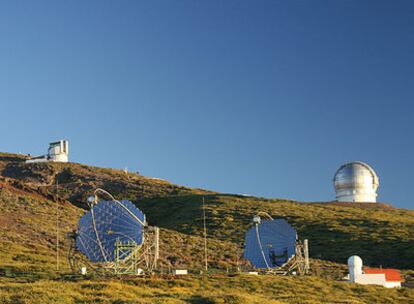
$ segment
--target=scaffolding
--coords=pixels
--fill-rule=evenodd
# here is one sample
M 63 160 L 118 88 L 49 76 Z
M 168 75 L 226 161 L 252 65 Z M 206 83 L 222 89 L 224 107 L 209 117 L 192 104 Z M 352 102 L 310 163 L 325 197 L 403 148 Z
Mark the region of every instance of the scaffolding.
M 285 264 L 278 268 L 266 269 L 265 273 L 270 274 L 293 275 L 308 275 L 310 270 L 309 257 L 308 240 L 306 239 L 302 242 L 296 240 L 295 252 L 295 256 L 291 259 Z
M 123 242 L 119 240 L 115 241 L 114 257 L 115 257 L 113 262 L 100 263 L 92 263 L 76 248 L 76 233 L 72 233 L 68 235 L 70 243 L 68 255 L 68 259 L 72 272 L 77 273 L 83 273 L 85 268 L 89 273 L 93 273 L 97 275 L 111 274 L 116 275 L 141 275 L 153 273 L 157 267 L 157 261 L 159 257 L 159 228 L 157 227 L 148 226 L 144 228 L 143 241 L 141 245 L 133 241 L 129 241 Z

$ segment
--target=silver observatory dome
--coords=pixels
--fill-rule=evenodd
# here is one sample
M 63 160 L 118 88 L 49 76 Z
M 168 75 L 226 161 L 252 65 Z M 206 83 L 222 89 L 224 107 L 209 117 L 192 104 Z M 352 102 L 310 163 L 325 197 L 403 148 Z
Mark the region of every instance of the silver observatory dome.
M 376 192 L 379 186 L 379 179 L 375 171 L 367 164 L 359 161 L 355 161 L 342 165 L 337 171 L 333 180 L 336 193 L 336 199 L 340 202 L 376 202 L 377 193 Z

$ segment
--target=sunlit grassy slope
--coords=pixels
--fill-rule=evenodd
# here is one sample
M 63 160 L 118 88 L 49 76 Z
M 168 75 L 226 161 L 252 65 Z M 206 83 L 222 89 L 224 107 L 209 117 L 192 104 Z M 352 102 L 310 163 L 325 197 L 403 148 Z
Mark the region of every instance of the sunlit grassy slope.
M 164 278 L 148 278 L 117 280 L 113 279 L 105 280 L 100 279 L 75 281 L 51 280 L 37 280 L 30 283 L 20 280 L 0 279 L 0 303 L 14 304 L 29 303 L 91 303 L 110 303 L 114 304 L 129 303 L 192 303 L 198 304 L 227 303 L 314 303 L 412 303 L 414 296 L 411 289 L 393 290 L 372 286 L 362 286 L 325 280 L 315 277 L 275 277 L 238 275 L 233 277 L 223 276 L 197 277 L 190 277 L 174 279 Z
M 320 203 L 307 204 L 284 200 L 268 199 L 221 194 L 197 189 L 192 189 L 118 170 L 97 168 L 78 164 L 24 164 L 20 155 L 0 154 L 0 303 L 240 303 L 279 302 L 306 303 L 414 303 L 414 289 L 388 290 L 378 287 L 366 287 L 334 282 L 345 274 L 345 265 L 347 257 L 352 254 L 359 254 L 367 265 L 401 268 L 408 274 L 414 270 L 414 212 L 380 205 L 361 206 Z M 66 257 L 68 246 L 65 234 L 76 228 L 77 221 L 84 211 L 86 198 L 97 186 L 107 189 L 118 198 L 130 199 L 145 212 L 150 223 L 161 227 L 161 257 L 160 270 L 166 274 L 171 267 L 185 267 L 197 273 L 203 266 L 202 235 L 202 199 L 205 198 L 207 218 L 209 264 L 212 270 L 221 273 L 221 277 L 192 277 L 176 280 L 162 278 L 142 279 L 68 281 L 69 268 Z M 244 234 L 250 223 L 252 216 L 260 211 L 264 211 L 275 217 L 285 217 L 298 231 L 300 238 L 309 238 L 312 261 L 312 276 L 304 278 L 294 277 L 255 277 L 243 276 L 227 277 L 226 273 L 235 271 L 238 265 L 245 265 L 241 259 Z M 59 271 L 56 271 L 56 194 L 59 198 Z

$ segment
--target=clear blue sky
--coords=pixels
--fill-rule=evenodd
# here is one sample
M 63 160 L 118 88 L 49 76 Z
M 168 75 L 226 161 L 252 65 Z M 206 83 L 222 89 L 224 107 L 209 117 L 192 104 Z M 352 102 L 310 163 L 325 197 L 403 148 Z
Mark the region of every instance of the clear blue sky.
M 414 185 L 414 1 L 180 1 L 10 1 L 0 2 L 0 151 L 42 154 L 46 152 L 48 142 L 64 138 L 70 140 L 71 161 L 100 166 L 138 170 L 144 175 L 164 178 L 179 184 L 232 193 L 245 193 L 259 196 L 289 198 L 304 201 L 325 201 L 334 199 L 332 176 L 341 164 L 350 160 L 362 160 L 373 166 L 380 178 L 379 200 L 410 209 L 414 208 L 411 196 Z

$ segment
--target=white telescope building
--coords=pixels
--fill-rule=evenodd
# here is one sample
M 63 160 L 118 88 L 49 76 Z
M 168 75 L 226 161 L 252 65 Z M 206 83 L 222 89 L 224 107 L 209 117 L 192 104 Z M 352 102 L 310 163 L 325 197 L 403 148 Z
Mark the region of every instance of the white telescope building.
M 402 279 L 399 270 L 395 269 L 371 268 L 365 267 L 364 269 L 362 259 L 358 256 L 355 255 L 348 258 L 349 278 L 349 282 L 366 285 L 381 285 L 388 288 L 397 288 L 401 287 Z
M 333 180 L 336 193 L 336 198 L 338 202 L 358 202 L 375 203 L 377 198 L 377 190 L 379 186 L 379 178 L 375 172 L 368 164 L 358 161 L 343 164 L 337 171 Z
M 49 146 L 47 155 L 37 156 L 39 157 L 33 157 L 27 160 L 26 159 L 26 163 L 49 162 L 47 161 L 58 162 L 68 162 L 69 160 L 68 156 L 69 154 L 69 145 L 67 140 L 61 140 L 59 141 L 50 143 Z
M 57 142 L 53 142 L 49 144 L 48 155 L 49 160 L 56 162 L 68 162 L 69 146 L 68 148 L 69 145 L 67 140 L 61 140 Z

